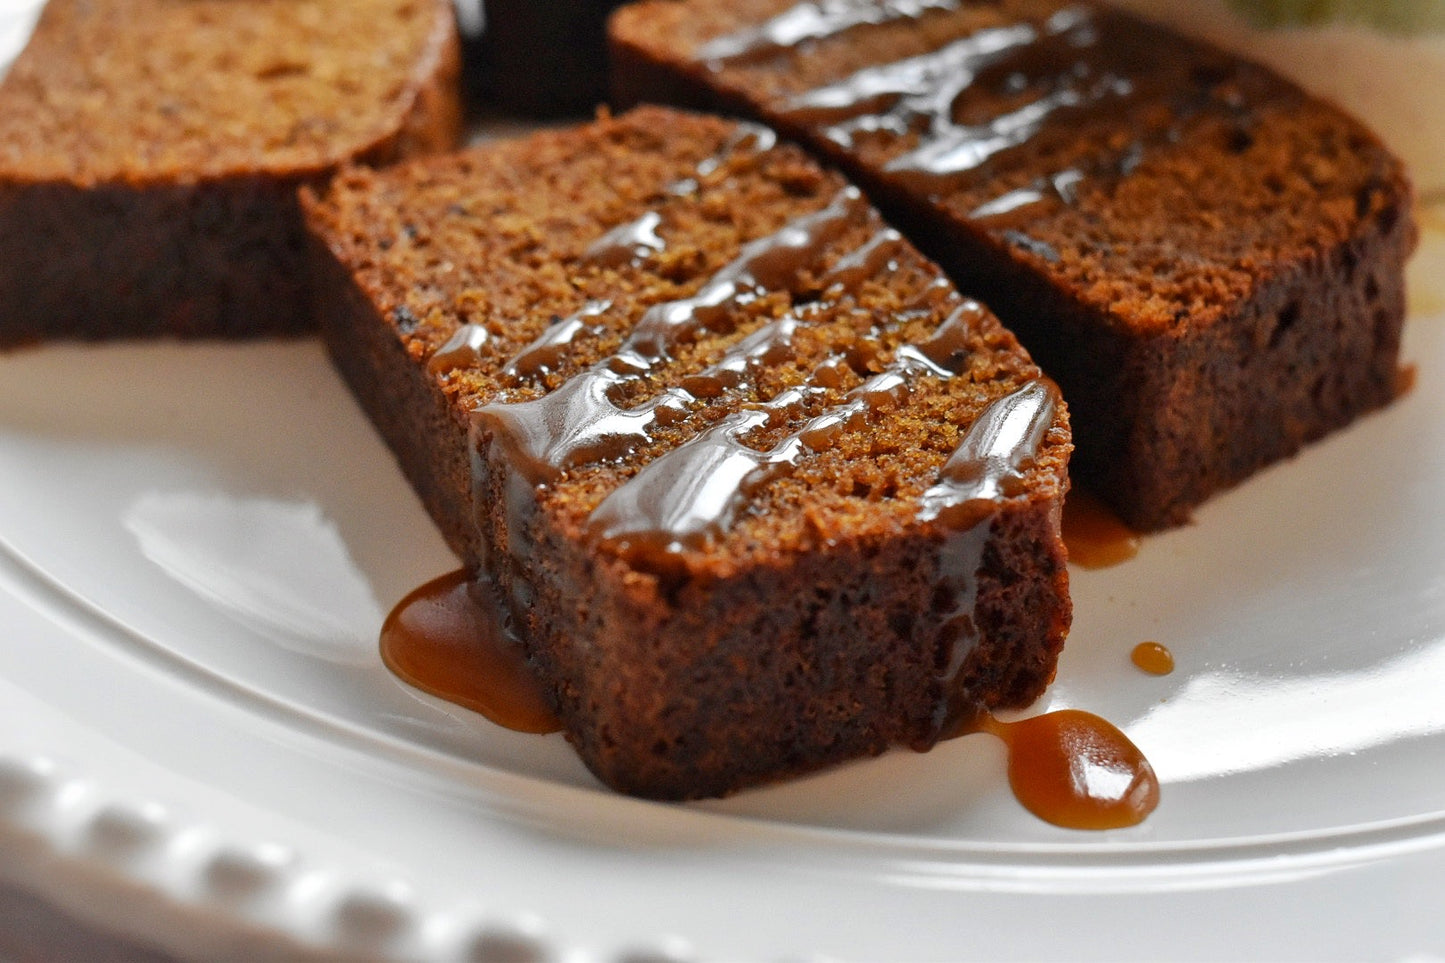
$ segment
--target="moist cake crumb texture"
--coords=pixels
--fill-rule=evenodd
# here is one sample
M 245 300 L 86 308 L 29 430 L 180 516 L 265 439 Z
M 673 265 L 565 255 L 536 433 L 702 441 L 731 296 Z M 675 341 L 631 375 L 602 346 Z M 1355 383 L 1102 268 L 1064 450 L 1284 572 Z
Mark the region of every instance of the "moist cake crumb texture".
M 606 783 L 628 792 L 670 798 L 713 795 L 901 744 L 927 746 L 972 705 L 1026 706 L 1049 681 L 1070 615 L 1059 519 L 1070 443 L 1065 409 L 1055 390 L 987 309 L 963 297 L 847 183 L 761 128 L 654 108 L 386 171 L 350 170 L 305 203 L 329 297 L 322 326 L 334 357 L 454 548 L 494 580 L 581 756 Z

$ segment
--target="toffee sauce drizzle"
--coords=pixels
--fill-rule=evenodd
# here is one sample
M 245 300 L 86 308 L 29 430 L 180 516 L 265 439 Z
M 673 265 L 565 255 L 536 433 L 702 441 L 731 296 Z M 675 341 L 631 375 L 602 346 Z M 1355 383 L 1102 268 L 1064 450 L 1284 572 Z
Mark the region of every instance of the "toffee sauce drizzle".
M 888 162 L 885 169 L 942 178 L 973 171 L 996 153 L 1029 142 L 1059 111 L 1089 107 L 1111 97 L 1131 94 L 1133 86 L 1123 77 L 1089 68 L 1082 55 L 1096 43 L 1098 31 L 1087 8 L 1065 8 L 1039 27 L 1025 23 L 985 29 L 950 43 L 936 51 L 861 70 L 843 80 L 805 92 L 783 105 L 783 113 L 794 121 L 823 128 L 824 137 L 850 149 L 859 133 L 885 132 L 902 137 L 916 130 L 922 135 L 918 146 Z M 1021 105 L 978 124 L 961 124 L 954 119 L 955 103 L 990 68 L 1003 68 L 1018 77 L 1045 74 L 1047 92 Z M 1058 64 L 1075 65 L 1060 72 Z
M 750 60 L 793 47 L 803 42 L 824 39 L 858 26 L 880 24 L 903 19 L 915 19 L 929 11 L 958 9 L 962 0 L 817 0 L 797 5 L 756 26 L 721 36 L 701 46 L 694 56 L 719 68 L 725 63 Z
M 541 684 L 524 659 L 522 644 L 510 628 L 492 584 L 462 569 L 431 581 L 406 596 L 390 613 L 381 630 L 380 645 L 383 661 L 394 674 L 421 690 L 479 713 L 499 725 L 516 731 L 542 734 L 561 730 L 561 724 L 549 706 Z
M 967 216 L 977 221 L 1019 221 L 1030 207 L 1049 201 L 1074 206 L 1084 180 L 1111 180 L 1131 173 L 1153 146 L 1178 140 L 1190 119 L 1209 109 L 1238 119 L 1245 108 L 1237 92 L 1214 90 L 1229 71 L 1193 73 L 1164 54 L 1155 27 L 1113 12 L 1080 5 L 1059 10 L 1041 23 L 1023 22 L 981 29 L 929 52 L 869 67 L 770 105 L 784 120 L 848 151 L 856 148 L 860 137 L 918 137 L 917 143 L 883 164 L 893 178 L 936 198 L 1006 169 L 1009 155 L 1049 134 L 1100 122 L 1111 133 L 1097 138 L 1097 145 L 1053 171 L 977 205 Z M 874 18 L 847 9 L 826 13 L 805 2 L 759 26 L 716 38 L 695 51 L 693 61 L 714 70 L 825 40 L 852 27 L 923 15 L 957 6 L 944 3 L 889 4 Z M 994 116 L 958 118 L 972 107 L 963 98 L 974 89 L 997 94 L 1000 104 Z M 1060 258 L 1051 248 L 1015 230 L 1002 232 L 1005 240 L 1053 262 Z
M 1138 554 L 1142 540 L 1141 535 L 1130 528 L 1096 497 L 1083 491 L 1075 489 L 1069 493 L 1064 507 L 1062 533 L 1069 555 L 1069 561 L 1087 569 L 1098 569 L 1120 564 L 1133 558 Z
M 474 480 L 483 506 L 490 472 L 501 472 L 506 552 L 520 570 L 530 552 L 526 531 L 539 491 L 571 468 L 620 454 L 648 438 L 652 426 L 688 416 L 690 405 L 727 396 L 751 385 L 757 369 L 789 357 L 792 336 L 818 307 L 806 304 L 742 337 L 711 365 L 634 408 L 621 408 L 610 397 L 618 387 L 647 376 L 679 341 L 722 321 L 735 305 L 787 285 L 869 209 L 856 190 L 846 189 L 825 208 L 749 245 L 691 297 L 650 307 L 616 352 L 536 400 L 486 403 L 473 411 Z M 924 342 L 898 347 L 888 365 L 764 452 L 743 444 L 750 430 L 799 418 L 809 400 L 837 384 L 839 357 L 820 365 L 809 380 L 748 409 L 738 410 L 652 462 L 598 505 L 590 522 L 594 537 L 667 553 L 726 529 L 749 495 L 808 451 L 820 450 L 904 398 L 914 380 L 925 375 L 946 379 L 962 374 L 968 328 L 983 309 L 944 287 L 956 307 Z M 423 586 L 396 606 L 382 632 L 383 659 L 395 673 L 422 689 L 478 711 L 503 726 L 531 733 L 560 728 L 511 628 L 529 600 L 526 579 L 515 577 L 512 599 L 500 599 L 490 581 L 471 581 L 460 571 Z M 1050 383 L 1036 380 L 989 404 L 969 428 L 920 502 L 919 519 L 940 528 L 939 590 L 948 600 L 941 612 L 952 651 L 942 677 L 951 683 L 978 637 L 973 618 L 978 573 L 996 500 L 1013 495 L 1052 423 L 1058 396 Z M 1100 829 L 1141 820 L 1157 799 L 1157 786 L 1133 789 L 1149 766 L 1120 733 L 1101 720 L 1052 713 L 1024 723 L 1001 723 L 981 711 L 967 725 L 996 734 L 1010 744 L 1010 783 L 1025 806 L 1052 823 Z M 591 320 L 611 310 L 607 302 L 591 302 L 525 346 L 503 369 L 519 385 L 538 378 L 552 369 L 578 337 L 601 333 Z M 824 288 L 847 290 L 885 269 L 903 241 L 884 227 L 822 274 Z M 589 251 L 601 264 L 662 249 L 656 219 L 644 217 L 611 231 Z M 429 363 L 439 372 L 472 362 L 489 343 L 485 328 L 465 325 Z M 1120 786 L 1120 771 L 1136 774 L 1122 798 L 1102 802 L 1098 785 Z M 766 136 L 745 132 L 762 151 L 772 145 Z M 938 722 L 959 727 L 943 705 Z

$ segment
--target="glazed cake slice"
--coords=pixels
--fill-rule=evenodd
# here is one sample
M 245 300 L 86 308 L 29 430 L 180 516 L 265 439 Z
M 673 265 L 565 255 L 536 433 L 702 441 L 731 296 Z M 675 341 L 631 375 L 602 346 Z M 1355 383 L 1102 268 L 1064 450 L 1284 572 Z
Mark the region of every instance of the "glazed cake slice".
M 1062 0 L 839 0 L 825 4 L 778 0 L 646 0 L 618 11 L 610 23 L 616 99 L 706 106 L 761 119 L 843 169 L 925 251 L 941 262 L 963 290 L 988 302 L 1064 391 L 1075 423 L 1075 478 L 1108 500 L 1129 523 L 1144 530 L 1182 522 L 1204 498 L 1393 397 L 1404 304 L 1402 268 L 1415 240 L 1409 185 L 1400 165 L 1361 124 L 1264 69 L 1106 6 Z
M 987 310 L 961 295 L 846 183 L 764 129 L 649 107 L 617 118 L 381 171 L 348 170 L 320 198 L 305 198 L 324 298 L 323 330 L 334 359 L 453 547 L 500 591 L 579 754 L 604 782 L 626 792 L 670 799 L 713 795 L 901 744 L 928 747 L 970 706 L 1026 706 L 1049 683 L 1071 614 L 1059 525 L 1070 443 L 1065 410 L 1052 386 Z
M 453 10 L 446 0 L 49 0 L 28 45 L 0 84 L 0 346 L 59 337 L 243 335 L 301 330 L 312 326 L 304 279 L 305 233 L 295 196 L 299 184 L 320 182 L 344 162 L 380 163 L 454 145 L 460 129 L 457 40 Z

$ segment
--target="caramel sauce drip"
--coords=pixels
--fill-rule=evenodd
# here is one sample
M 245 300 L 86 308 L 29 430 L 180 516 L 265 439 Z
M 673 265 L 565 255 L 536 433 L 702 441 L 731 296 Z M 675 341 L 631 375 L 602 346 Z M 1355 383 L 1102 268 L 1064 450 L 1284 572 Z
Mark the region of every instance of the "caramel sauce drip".
M 486 328 L 473 323 L 461 324 L 445 343 L 437 349 L 428 361 L 428 369 L 431 373 L 436 374 L 473 366 L 481 360 L 483 350 L 490 341 L 490 334 Z
M 941 470 L 939 481 L 923 494 L 921 517 L 925 520 L 939 518 L 945 521 L 960 511 L 969 512 L 979 502 L 989 503 L 1019 494 L 1025 466 L 1036 456 L 1053 422 L 1057 404 L 1057 390 L 1047 381 L 1035 380 L 989 404 L 964 434 L 961 441 Z
M 1123 522 L 1095 496 L 1076 490 L 1070 492 L 1065 502 L 1062 527 L 1063 538 L 1068 551 L 1069 561 L 1088 569 L 1098 569 L 1116 565 L 1136 557 L 1140 547 L 1142 537 Z
M 1163 644 L 1153 641 L 1145 641 L 1135 646 L 1131 652 L 1131 660 L 1135 666 L 1145 672 L 1155 675 L 1166 675 L 1172 672 L 1175 664 L 1172 652 Z
M 961 0 L 832 0 L 824 3 L 813 2 L 801 3 L 758 25 L 714 38 L 696 51 L 696 58 L 714 64 L 752 60 L 810 41 L 822 40 L 858 26 L 880 24 L 903 19 L 915 19 L 932 10 L 953 10 L 960 6 Z
M 515 381 L 521 382 L 543 376 L 562 360 L 580 337 L 598 335 L 603 329 L 589 320 L 603 315 L 612 305 L 606 301 L 589 301 L 582 308 L 566 318 L 559 319 L 508 361 L 502 370 Z
M 648 211 L 633 221 L 622 224 L 609 231 L 590 245 L 584 254 L 584 261 L 603 266 L 614 267 L 629 263 L 639 262 L 652 255 L 663 252 L 666 248 L 665 240 L 656 232 L 662 221 L 661 213 L 657 211 Z
M 887 162 L 887 171 L 917 175 L 926 183 L 974 171 L 995 155 L 1028 144 L 1058 118 L 1111 109 L 1107 102 L 1135 96 L 1135 88 L 1118 53 L 1119 44 L 1100 45 L 1096 12 L 1084 7 L 1070 7 L 1056 13 L 1041 25 L 1020 23 L 981 30 L 927 54 L 865 68 L 844 79 L 801 94 L 783 108 L 793 121 L 820 128 L 827 139 L 850 149 L 860 135 L 884 132 L 900 137 L 918 132 L 918 145 Z M 980 123 L 965 123 L 954 119 L 955 102 L 976 84 L 991 87 L 1022 81 L 1036 85 L 1037 95 Z
M 1121 829 L 1139 824 L 1156 808 L 1161 794 L 1158 779 L 1150 763 L 1122 731 L 1097 715 L 1078 709 L 1061 709 L 1014 722 L 1003 722 L 981 709 L 961 726 L 962 733 L 986 732 L 1003 740 L 1008 752 L 1008 779 L 1014 795 L 1023 806 L 1042 820 L 1064 828 L 1086 830 Z
M 619 455 L 648 440 L 652 426 L 671 412 L 677 415 L 687 399 L 670 394 L 633 409 L 622 409 L 611 400 L 619 389 L 648 375 L 678 341 L 723 323 L 740 301 L 763 291 L 783 289 L 822 253 L 825 246 L 868 210 L 857 189 L 847 188 L 828 207 L 794 221 L 775 234 L 746 244 L 736 259 L 713 276 L 691 297 L 652 305 L 643 314 L 617 352 L 538 399 L 519 402 L 494 401 L 476 408 L 472 418 L 490 434 L 496 454 L 534 486 L 553 481 L 569 468 Z
M 1060 168 L 978 204 L 969 216 L 1047 261 L 1059 261 L 1059 252 L 1018 230 L 1005 230 L 1029 221 L 1034 205 L 1049 202 L 1075 205 L 1084 180 L 1108 183 L 1132 172 L 1152 150 L 1177 142 L 1183 127 L 1206 112 L 1239 123 L 1247 106 L 1226 60 L 1199 66 L 1172 56 L 1173 45 L 1160 42 L 1160 27 L 1103 8 L 1082 4 L 1066 7 L 1035 23 L 1026 20 L 980 29 L 921 54 L 869 66 L 771 105 L 786 121 L 850 152 L 864 144 L 906 143 L 883 164 L 892 177 L 936 199 L 959 189 L 970 190 L 1014 169 L 1020 150 L 1060 157 Z M 705 44 L 693 57 L 715 71 L 754 58 L 749 43 L 773 56 L 841 32 L 834 30 L 773 29 L 771 20 L 748 35 L 741 33 Z M 1094 146 L 1079 152 L 1070 147 L 1081 128 L 1095 129 Z M 800 4 L 774 21 L 807 20 L 809 4 Z M 865 17 L 835 18 L 834 27 L 862 27 L 874 21 Z M 708 54 L 732 48 L 741 51 L 729 61 Z
M 593 513 L 591 527 L 600 539 L 653 555 L 701 544 L 707 537 L 725 531 L 748 494 L 791 465 L 807 451 L 823 450 L 835 442 L 841 430 L 866 422 L 899 401 L 916 378 L 926 373 L 947 379 L 958 375 L 969 324 L 981 309 L 972 302 L 964 302 L 922 344 L 902 346 L 889 364 L 849 393 L 843 401 L 812 418 L 764 452 L 747 446 L 741 441 L 748 432 L 787 417 L 821 387 L 813 382 L 785 392 L 756 408 L 731 413 L 713 427 L 648 464 L 635 477 L 609 495 Z M 1054 414 L 1052 390 L 1037 380 L 990 404 L 977 419 L 943 469 L 939 484 L 924 494 L 922 519 L 946 517 L 958 506 L 1000 498 L 1019 476 L 1020 465 L 1035 455 Z M 975 511 L 967 526 L 975 522 L 980 513 Z M 966 574 L 971 581 L 976 564 Z
M 1413 363 L 1400 364 L 1397 369 L 1393 385 L 1394 397 L 1399 398 L 1405 396 L 1414 390 L 1418 379 L 1418 366 Z
M 505 626 L 499 602 L 489 583 L 472 580 L 466 571 L 457 571 L 434 580 L 407 595 L 390 613 L 383 626 L 380 639 L 382 659 L 388 668 L 404 681 L 435 696 L 474 711 L 505 728 L 528 733 L 549 733 L 561 730 L 561 724 L 547 702 L 543 689 L 526 661 L 520 641 Z

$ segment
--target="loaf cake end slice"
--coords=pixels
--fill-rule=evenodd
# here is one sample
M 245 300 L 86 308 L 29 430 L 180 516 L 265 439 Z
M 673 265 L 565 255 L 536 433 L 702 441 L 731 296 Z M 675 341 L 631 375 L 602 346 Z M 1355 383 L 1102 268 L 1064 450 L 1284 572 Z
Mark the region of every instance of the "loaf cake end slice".
M 295 197 L 297 186 L 322 180 L 344 162 L 382 163 L 453 145 L 460 133 L 459 56 L 453 11 L 448 0 L 50 0 L 29 43 L 0 84 L 0 345 L 65 337 L 243 335 L 303 330 L 311 326 L 303 272 L 305 235 Z
M 715 795 L 902 744 L 927 747 L 972 706 L 1025 706 L 1050 682 L 1071 614 L 1059 523 L 1071 445 L 1066 410 L 1055 390 L 985 307 L 963 297 L 851 187 L 763 128 L 649 107 L 624 116 L 380 171 L 350 170 L 305 202 L 324 290 L 323 330 L 334 359 L 453 547 L 501 593 L 579 754 L 604 782 L 626 792 L 668 799 Z

